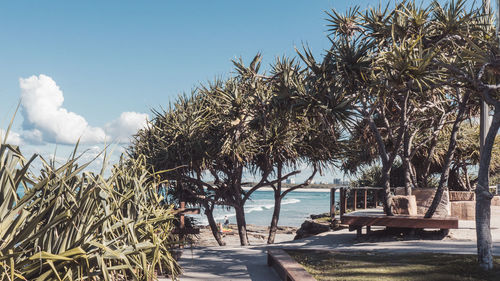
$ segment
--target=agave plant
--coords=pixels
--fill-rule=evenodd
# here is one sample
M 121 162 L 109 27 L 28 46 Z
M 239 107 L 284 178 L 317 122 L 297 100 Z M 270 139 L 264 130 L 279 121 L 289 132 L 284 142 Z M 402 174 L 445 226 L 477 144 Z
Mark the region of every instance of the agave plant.
M 4 140 L 0 148 L 0 280 L 155 280 L 158 273 L 163 272 L 170 274 L 174 279 L 181 271 L 171 253 L 171 248 L 177 241 L 177 237 L 172 234 L 174 215 L 173 207 L 160 205 L 162 199 L 156 192 L 155 176 L 147 172 L 141 159 L 122 161 L 114 167 L 112 174 L 109 178 L 86 171 L 87 163 L 80 166 L 77 162 L 76 149 L 72 156 L 65 164 L 56 168 L 55 163 L 46 161 L 40 156 L 43 166 L 39 177 L 30 176 L 28 170 L 36 155 L 26 161 L 17 146 L 8 145 Z

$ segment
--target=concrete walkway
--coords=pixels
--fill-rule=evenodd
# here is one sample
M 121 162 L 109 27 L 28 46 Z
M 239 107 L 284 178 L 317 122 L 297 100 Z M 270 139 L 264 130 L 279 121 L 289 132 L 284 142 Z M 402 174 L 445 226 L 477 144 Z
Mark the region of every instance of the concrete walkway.
M 261 245 L 245 247 L 204 247 L 189 249 L 185 249 L 180 262 L 185 272 L 179 279 L 183 281 L 202 280 L 264 280 L 269 281 L 280 280 L 275 272 L 267 266 L 267 247 L 291 248 L 352 251 L 376 251 L 399 252 L 430 252 L 464 254 L 476 254 L 475 225 L 473 221 L 460 221 L 459 229 L 449 233 L 455 239 L 439 240 L 421 240 L 378 242 L 357 242 L 355 232 L 350 232 L 346 229 L 340 231 L 323 233 L 309 238 L 270 245 Z M 492 219 L 491 223 L 494 255 L 500 255 L 500 206 L 492 209 Z
M 267 266 L 267 250 L 266 246 L 252 246 L 248 247 L 215 247 L 199 248 L 191 250 L 186 249 L 182 256 L 181 263 L 184 273 L 179 280 L 185 281 L 198 280 L 253 280 L 278 281 L 280 280 L 276 274 L 271 268 Z
M 185 273 L 179 279 L 183 281 L 202 280 L 279 280 L 275 272 L 267 266 L 267 248 L 270 247 L 349 251 L 367 251 L 406 252 L 432 252 L 462 254 L 475 254 L 477 250 L 475 241 L 453 240 L 421 240 L 380 242 L 372 243 L 368 242 L 356 243 L 355 233 L 343 230 L 335 232 L 329 232 L 305 239 L 268 246 L 264 245 L 244 247 L 211 247 L 186 249 L 180 261 Z M 494 255 L 500 255 L 500 237 L 496 236 L 493 249 Z

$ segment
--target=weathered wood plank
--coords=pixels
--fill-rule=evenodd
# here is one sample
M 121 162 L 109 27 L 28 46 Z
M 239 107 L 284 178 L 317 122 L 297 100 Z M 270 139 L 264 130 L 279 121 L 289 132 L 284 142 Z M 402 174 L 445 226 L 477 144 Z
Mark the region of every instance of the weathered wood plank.
M 342 224 L 348 225 L 354 229 L 357 227 L 368 226 L 384 226 L 388 227 L 411 228 L 428 228 L 445 229 L 458 228 L 458 219 L 454 217 L 425 218 L 417 216 L 388 216 L 377 214 L 367 214 L 369 213 L 358 214 L 352 213 L 354 214 L 347 214 L 342 217 Z

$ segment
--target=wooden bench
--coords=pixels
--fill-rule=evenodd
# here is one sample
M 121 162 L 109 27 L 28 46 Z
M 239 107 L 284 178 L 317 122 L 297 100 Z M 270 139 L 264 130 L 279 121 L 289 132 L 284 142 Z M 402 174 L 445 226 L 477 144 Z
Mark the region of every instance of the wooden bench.
M 441 217 L 425 218 L 422 216 L 411 216 L 403 215 L 387 216 L 384 214 L 372 212 L 354 212 L 352 213 L 343 215 L 341 219 L 342 224 L 349 225 L 349 230 L 351 231 L 356 230 L 358 235 L 361 235 L 361 231 L 362 227 L 366 227 L 367 233 L 369 233 L 371 226 L 381 226 L 397 228 L 407 228 L 420 229 L 429 228 L 440 229 L 446 232 L 450 229 L 458 229 L 458 218 L 454 217 Z
M 272 266 L 275 270 L 279 276 L 281 280 L 288 281 L 312 281 L 316 280 L 306 270 L 287 253 L 282 249 L 268 249 L 268 255 L 267 262 L 268 266 Z

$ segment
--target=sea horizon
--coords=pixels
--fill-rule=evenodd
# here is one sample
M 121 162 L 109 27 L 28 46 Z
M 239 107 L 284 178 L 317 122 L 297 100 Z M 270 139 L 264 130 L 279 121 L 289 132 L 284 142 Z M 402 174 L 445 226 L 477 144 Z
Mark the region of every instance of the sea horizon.
M 293 191 L 286 195 L 282 200 L 280 216 L 278 225 L 282 226 L 299 227 L 306 219 L 310 218 L 310 214 L 317 214 L 328 213 L 330 209 L 330 189 L 308 189 L 302 188 Z M 245 213 L 246 223 L 259 226 L 269 226 L 271 220 L 274 207 L 274 195 L 271 188 L 263 188 L 254 192 L 245 206 Z M 231 224 L 236 224 L 235 213 L 233 209 L 221 206 L 214 208 L 214 217 L 217 223 L 222 223 L 226 215 Z M 202 211 L 200 215 L 193 215 L 198 225 L 209 225 L 206 217 Z M 339 196 L 335 196 L 335 202 L 339 203 Z

